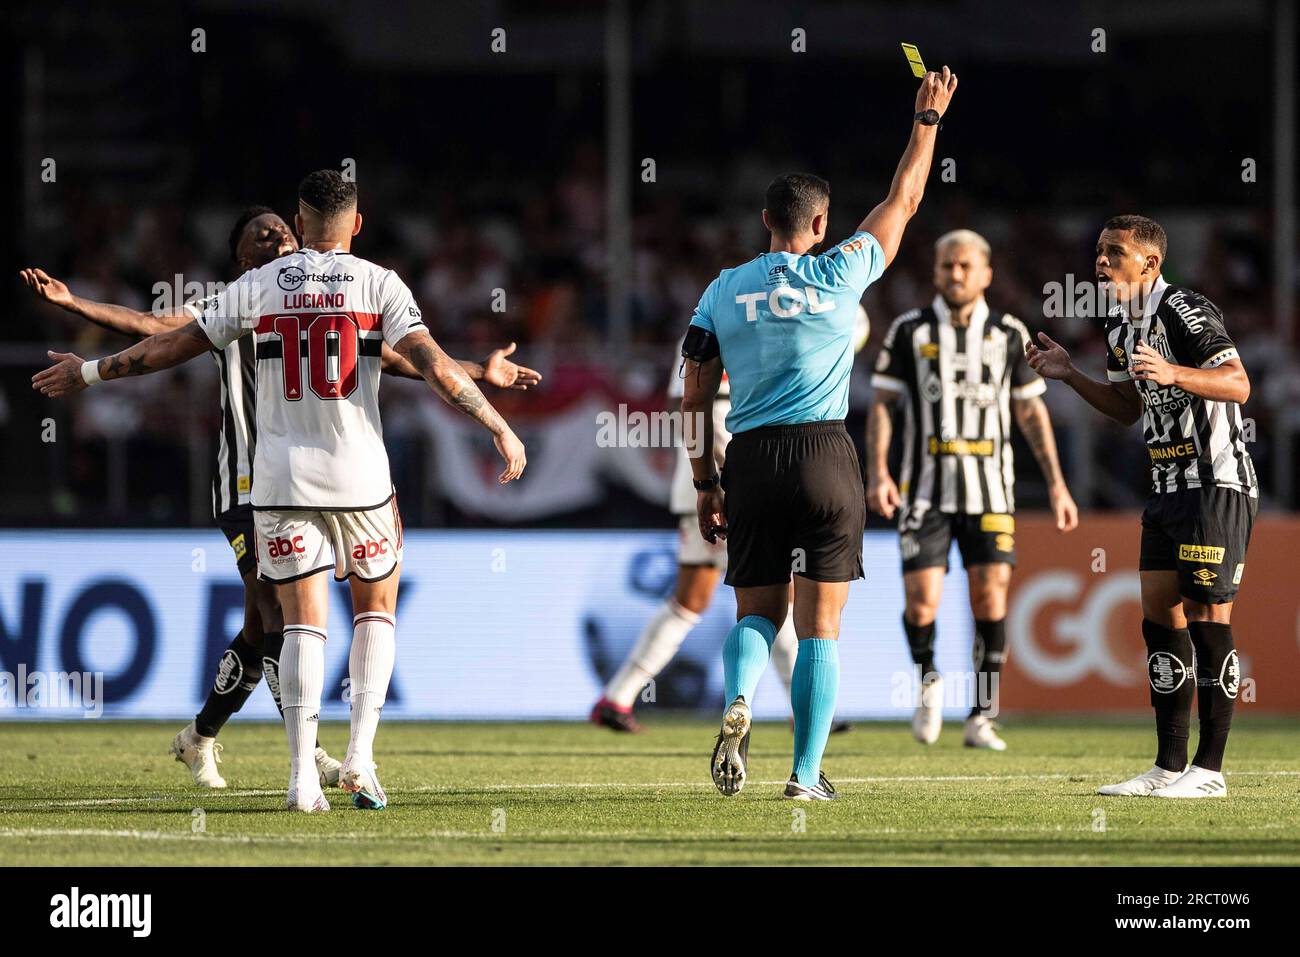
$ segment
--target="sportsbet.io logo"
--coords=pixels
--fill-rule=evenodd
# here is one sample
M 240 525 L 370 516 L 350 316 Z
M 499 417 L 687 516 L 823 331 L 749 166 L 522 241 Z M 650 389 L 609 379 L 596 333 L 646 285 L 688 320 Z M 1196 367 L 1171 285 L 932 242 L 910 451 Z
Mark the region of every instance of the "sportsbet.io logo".
M 1152 689 L 1158 693 L 1169 694 L 1178 690 L 1187 681 L 1188 671 L 1187 666 L 1176 656 L 1166 652 L 1155 652 L 1148 658 L 1148 673 Z
M 292 265 L 279 268 L 277 276 L 277 284 L 286 291 L 297 291 L 307 278 L 305 271 L 297 265 Z

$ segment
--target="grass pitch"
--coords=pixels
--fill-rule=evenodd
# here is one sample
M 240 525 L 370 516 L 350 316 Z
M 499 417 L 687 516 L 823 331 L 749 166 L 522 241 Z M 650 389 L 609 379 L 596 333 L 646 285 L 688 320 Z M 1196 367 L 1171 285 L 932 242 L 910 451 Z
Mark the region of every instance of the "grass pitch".
M 650 717 L 646 735 L 626 737 L 580 723 L 470 724 L 393 722 L 381 726 L 378 742 L 380 772 L 393 804 L 383 812 L 357 812 L 339 790 L 327 791 L 335 810 L 312 816 L 284 812 L 286 743 L 279 725 L 235 723 L 223 731 L 225 791 L 199 791 L 166 752 L 179 723 L 0 724 L 0 862 L 7 865 L 490 864 L 1191 865 L 1300 865 L 1300 720 L 1240 719 L 1233 728 L 1226 800 L 1101 799 L 1094 789 L 1149 767 L 1153 743 L 1149 722 L 1010 720 L 1003 731 L 1011 749 L 1001 754 L 964 750 L 958 723 L 948 723 L 938 745 L 923 750 L 901 724 L 860 724 L 853 733 L 832 737 L 824 767 L 842 795 L 838 803 L 796 804 L 778 798 L 790 765 L 791 734 L 784 724 L 755 726 L 749 782 L 743 795 L 724 800 L 709 783 L 707 768 L 716 722 Z M 323 744 L 341 756 L 347 726 L 327 723 L 320 732 Z

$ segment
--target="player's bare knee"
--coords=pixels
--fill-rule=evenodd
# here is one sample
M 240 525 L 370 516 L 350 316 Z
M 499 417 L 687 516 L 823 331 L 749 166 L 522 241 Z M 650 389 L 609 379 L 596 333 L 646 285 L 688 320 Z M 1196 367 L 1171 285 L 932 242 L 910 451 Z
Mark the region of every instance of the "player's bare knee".
M 1187 622 L 1208 622 L 1224 624 L 1230 624 L 1231 602 L 1215 604 L 1209 604 L 1183 598 L 1182 607 L 1183 615 Z
M 674 593 L 674 601 L 682 608 L 697 615 L 703 614 L 709 606 L 720 576 L 719 570 L 711 566 L 680 566 Z
M 937 617 L 938 601 L 930 602 L 918 598 L 914 600 L 910 599 L 906 602 L 904 615 L 908 624 L 922 627 L 929 626 Z

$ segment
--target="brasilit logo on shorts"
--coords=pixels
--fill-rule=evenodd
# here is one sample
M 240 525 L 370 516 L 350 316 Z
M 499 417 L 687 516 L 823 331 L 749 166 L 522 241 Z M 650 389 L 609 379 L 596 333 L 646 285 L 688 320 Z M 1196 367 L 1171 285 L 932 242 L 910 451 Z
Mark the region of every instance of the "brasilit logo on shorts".
M 1181 561 L 1221 564 L 1225 555 L 1225 548 L 1206 545 L 1180 544 L 1178 556 Z

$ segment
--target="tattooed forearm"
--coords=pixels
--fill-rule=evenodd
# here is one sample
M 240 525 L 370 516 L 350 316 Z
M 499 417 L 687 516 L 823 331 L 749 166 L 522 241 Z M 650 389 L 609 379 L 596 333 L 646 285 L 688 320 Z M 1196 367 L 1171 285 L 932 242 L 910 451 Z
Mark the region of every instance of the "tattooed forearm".
M 405 340 L 399 343 L 399 353 L 406 357 L 426 381 L 446 402 L 482 424 L 495 434 L 501 434 L 508 426 L 474 383 L 461 364 L 449 358 L 431 338 L 422 336 L 411 345 Z
M 1064 481 L 1060 467 L 1055 439 L 1051 426 L 1049 413 L 1041 398 L 1035 397 L 1029 399 L 1016 401 L 1015 411 L 1018 424 L 1043 474 L 1049 485 L 1059 484 Z
M 211 342 L 197 322 L 192 321 L 181 328 L 154 335 L 114 355 L 99 360 L 98 367 L 101 378 L 105 380 L 151 373 L 180 364 L 211 348 Z
M 478 381 L 482 380 L 485 376 L 486 372 L 485 368 L 482 364 L 469 360 L 456 360 L 457 363 L 468 376 L 471 380 Z

